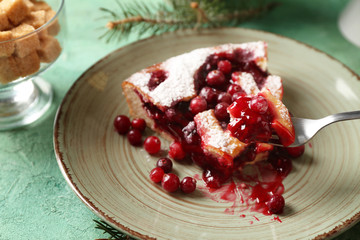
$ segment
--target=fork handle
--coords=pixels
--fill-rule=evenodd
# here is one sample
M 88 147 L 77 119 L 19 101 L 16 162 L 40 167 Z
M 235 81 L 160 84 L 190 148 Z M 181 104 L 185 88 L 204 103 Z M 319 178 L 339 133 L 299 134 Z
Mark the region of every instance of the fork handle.
M 331 115 L 328 116 L 323 118 L 322 120 L 326 121 L 326 125 L 337 122 L 341 121 L 348 120 L 360 119 L 360 111 L 350 111 L 352 112 L 347 112 L 339 113 Z

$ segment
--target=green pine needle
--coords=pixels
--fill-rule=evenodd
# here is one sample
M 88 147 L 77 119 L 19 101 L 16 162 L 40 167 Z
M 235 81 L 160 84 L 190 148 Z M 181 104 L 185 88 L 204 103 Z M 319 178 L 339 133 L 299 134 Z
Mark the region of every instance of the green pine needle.
M 134 240 L 136 239 L 132 238 L 126 234 L 114 228 L 110 225 L 104 221 L 100 220 L 102 221 L 92 220 L 97 224 L 95 228 L 98 229 L 103 230 L 105 235 L 105 233 L 106 233 L 110 235 L 109 240 Z
M 101 8 L 100 9 L 109 21 L 107 25 L 108 29 L 100 38 L 104 39 L 108 42 L 115 39 L 120 40 L 129 36 L 130 33 L 137 34 L 139 38 L 148 34 L 153 35 L 181 29 L 191 29 L 210 28 L 236 25 L 246 20 L 260 15 L 274 8 L 278 4 L 269 0 L 229 0 L 225 1 L 221 0 L 199 0 L 195 1 L 189 0 L 165 0 L 159 3 L 155 3 L 151 1 L 143 1 L 137 0 L 129 1 L 124 3 L 119 0 L 114 0 L 115 5 L 113 9 Z

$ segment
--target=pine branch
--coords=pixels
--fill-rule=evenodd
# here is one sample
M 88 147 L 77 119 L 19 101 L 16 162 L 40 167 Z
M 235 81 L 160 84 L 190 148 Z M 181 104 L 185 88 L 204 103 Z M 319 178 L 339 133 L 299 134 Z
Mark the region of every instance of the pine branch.
M 136 239 L 132 238 L 124 233 L 112 227 L 112 226 L 101 220 L 102 221 L 92 220 L 97 224 L 95 228 L 98 229 L 103 230 L 105 235 L 105 233 L 106 233 L 110 235 L 109 240 L 134 240 Z
M 188 29 L 211 28 L 238 24 L 250 18 L 256 17 L 274 8 L 278 4 L 264 0 L 200 0 L 196 1 L 188 0 L 168 0 L 155 4 L 151 1 L 146 1 L 142 2 L 138 0 L 130 1 L 124 3 L 119 0 L 114 0 L 119 10 L 112 10 L 105 8 L 100 8 L 109 20 L 106 26 L 108 30 L 100 37 L 110 41 L 115 38 L 119 40 L 126 37 L 131 33 L 135 33 L 139 37 L 149 33 L 153 35 L 180 29 Z

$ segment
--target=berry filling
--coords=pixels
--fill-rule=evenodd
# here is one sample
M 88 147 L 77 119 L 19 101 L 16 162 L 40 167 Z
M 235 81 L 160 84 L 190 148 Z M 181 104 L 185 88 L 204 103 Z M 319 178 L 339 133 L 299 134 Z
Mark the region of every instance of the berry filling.
M 151 72 L 151 76 L 149 81 L 148 83 L 148 87 L 150 91 L 154 90 L 155 88 L 167 78 L 167 72 L 164 71 L 160 69 L 156 69 L 156 70 Z

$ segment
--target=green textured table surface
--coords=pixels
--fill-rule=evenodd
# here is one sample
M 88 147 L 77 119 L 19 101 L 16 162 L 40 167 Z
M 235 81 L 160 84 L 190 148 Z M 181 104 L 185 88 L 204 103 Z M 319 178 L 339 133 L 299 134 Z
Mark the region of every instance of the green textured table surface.
M 131 42 L 137 40 L 133 37 L 119 42 L 106 43 L 98 38 L 106 30 L 102 27 L 107 23 L 104 19 L 98 20 L 102 15 L 98 8 L 115 6 L 115 0 L 92 1 L 80 0 L 66 1 L 66 10 L 68 29 L 66 52 L 43 76 L 51 83 L 55 92 L 55 97 L 52 107 L 40 121 L 28 127 L 12 131 L 0 132 L 0 239 L 93 239 L 109 237 L 96 228 L 93 219 L 98 219 L 77 197 L 67 184 L 58 167 L 53 149 L 53 126 L 56 110 L 65 94 L 74 81 L 89 67 L 98 60 L 112 51 Z M 262 17 L 246 22 L 240 26 L 249 28 L 260 29 L 293 38 L 322 50 L 345 64 L 360 75 L 360 49 L 346 41 L 342 36 L 337 26 L 337 22 L 339 14 L 347 2 L 334 0 L 326 1 L 298 0 L 296 1 L 285 1 L 273 11 Z M 360 223 L 335 238 L 338 239 L 360 239 Z

